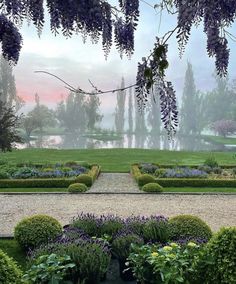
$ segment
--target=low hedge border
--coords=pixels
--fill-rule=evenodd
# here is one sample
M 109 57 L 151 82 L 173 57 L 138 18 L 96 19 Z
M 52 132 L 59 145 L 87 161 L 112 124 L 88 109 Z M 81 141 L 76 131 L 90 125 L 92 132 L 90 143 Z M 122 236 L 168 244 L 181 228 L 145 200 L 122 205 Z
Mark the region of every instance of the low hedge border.
M 160 179 L 155 178 L 153 182 L 155 182 L 164 187 L 224 187 L 235 188 L 236 186 L 236 179 L 228 180 L 230 179 L 201 179 L 181 178 L 158 178 Z M 138 164 L 135 164 L 131 166 L 131 173 L 136 181 L 139 183 L 139 181 L 140 177 L 144 176 L 141 172 L 138 166 Z M 144 184 L 146 183 L 142 183 L 142 187 Z M 151 181 L 147 181 L 147 183 L 149 182 Z
M 201 165 L 197 164 L 199 165 L 194 165 L 178 164 L 175 165 L 171 164 L 166 164 L 150 163 L 157 166 L 160 168 L 165 168 L 163 169 L 169 168 L 184 167 L 195 168 Z M 219 164 L 219 167 L 226 169 L 231 169 L 236 168 L 236 164 L 234 165 L 225 165 Z M 138 166 L 140 165 L 138 164 L 133 164 Z
M 61 178 L 41 179 L 0 179 L 0 188 L 55 188 L 66 188 L 71 184 L 76 183 L 76 177 L 72 179 Z M 101 169 L 99 165 L 92 165 L 91 168 L 87 174 L 91 176 L 93 181 L 94 182 L 99 174 Z

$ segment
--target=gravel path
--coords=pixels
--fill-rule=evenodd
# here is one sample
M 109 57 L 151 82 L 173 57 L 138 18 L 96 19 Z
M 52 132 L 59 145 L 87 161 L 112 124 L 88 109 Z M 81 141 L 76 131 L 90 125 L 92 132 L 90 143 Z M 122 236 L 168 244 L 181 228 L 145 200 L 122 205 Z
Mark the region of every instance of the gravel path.
M 90 189 L 87 193 L 97 193 L 95 192 L 104 193 L 138 193 L 143 192 L 139 190 L 137 183 L 136 183 L 131 175 L 127 173 L 101 173 L 98 178 Z
M 89 212 L 99 214 L 106 214 L 110 213 L 117 214 L 121 216 L 127 216 L 132 214 L 139 215 L 162 214 L 166 216 L 173 216 L 179 214 L 194 214 L 204 219 L 211 227 L 215 231 L 224 226 L 236 226 L 236 196 L 216 195 L 161 195 L 145 194 L 141 195 L 129 194 L 102 194 L 98 195 L 94 194 L 89 194 L 72 195 L 66 194 L 60 195 L 51 194 L 47 195 L 0 195 L 0 235 L 8 235 L 13 233 L 14 227 L 23 217 L 29 216 L 35 214 L 48 214 L 58 219 L 63 224 L 67 223 L 80 212 Z

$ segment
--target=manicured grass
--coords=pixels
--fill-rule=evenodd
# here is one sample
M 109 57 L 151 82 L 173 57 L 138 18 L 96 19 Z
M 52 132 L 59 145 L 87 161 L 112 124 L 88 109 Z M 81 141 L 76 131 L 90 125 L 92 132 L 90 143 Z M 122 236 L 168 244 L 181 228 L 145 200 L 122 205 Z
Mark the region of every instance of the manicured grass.
M 173 188 L 164 188 L 163 191 L 166 192 L 190 192 L 188 193 L 195 192 L 207 192 L 226 193 L 235 193 L 236 195 L 236 188 L 206 188 L 208 187 L 201 188 L 187 187 L 181 188 L 175 187 Z M 2 188 L 0 189 L 0 193 L 5 193 L 9 192 L 14 193 L 26 193 L 33 192 L 31 193 L 44 192 L 52 192 L 50 193 L 57 192 L 67 192 L 67 188 L 4 188 L 6 189 Z
M 230 145 L 236 145 L 236 138 L 228 137 L 216 136 L 207 135 L 202 137 L 207 139 L 206 140 L 210 142 L 214 142 L 219 144 Z
M 14 192 L 15 193 L 21 192 L 25 193 L 30 192 L 53 192 L 51 193 L 56 192 L 67 192 L 67 188 L 0 188 L 0 193 Z
M 194 188 L 188 187 L 180 188 L 176 187 L 174 188 L 163 188 L 163 192 L 185 192 L 189 193 L 193 192 L 193 193 L 197 192 L 202 193 L 209 193 L 207 192 L 214 193 L 235 193 L 236 195 L 236 188 L 209 188 L 205 187 L 201 188 Z
M 170 164 L 179 165 L 184 164 L 195 165 L 202 164 L 210 154 L 209 152 L 198 152 L 176 151 L 165 151 L 141 149 L 98 149 L 66 150 L 44 149 L 25 149 L 23 150 L 14 150 L 13 152 L 1 154 L 0 159 L 5 159 L 10 162 L 16 162 L 16 163 L 29 161 L 34 162 L 63 162 L 71 160 L 84 161 L 101 165 L 103 172 L 129 172 L 131 163 L 152 162 L 162 164 Z M 232 165 L 236 164 L 236 161 L 233 157 L 234 153 L 226 152 L 214 152 L 214 156 L 220 164 L 227 164 Z
M 24 252 L 18 244 L 14 239 L 0 239 L 0 249 L 6 253 L 15 260 L 18 264 L 24 271 L 26 268 L 26 256 Z

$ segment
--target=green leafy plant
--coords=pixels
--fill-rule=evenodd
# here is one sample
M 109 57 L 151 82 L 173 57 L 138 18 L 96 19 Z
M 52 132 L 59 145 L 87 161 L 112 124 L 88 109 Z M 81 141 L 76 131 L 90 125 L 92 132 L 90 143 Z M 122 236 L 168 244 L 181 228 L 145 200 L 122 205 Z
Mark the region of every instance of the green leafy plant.
M 144 242 L 142 238 L 136 234 L 128 232 L 124 232 L 115 237 L 115 238 L 112 243 L 112 251 L 115 256 L 120 260 L 126 260 L 129 255 L 131 251 L 131 244 L 137 244 L 142 245 Z
M 69 193 L 73 193 L 86 192 L 88 189 L 86 185 L 82 183 L 75 183 L 70 185 L 69 184 L 68 191 Z
M 71 270 L 75 268 L 75 264 L 74 264 L 71 259 L 69 255 L 60 256 L 55 254 L 51 254 L 49 255 L 43 255 L 37 258 L 34 263 L 31 267 L 26 273 L 23 277 L 23 280 L 27 282 L 25 283 L 46 284 L 60 284 L 71 283 L 73 282 L 65 281 L 66 276 Z
M 230 227 L 226 228 L 222 228 L 219 232 L 215 234 L 206 246 L 204 253 L 197 264 L 196 274 L 195 275 L 197 279 L 196 283 L 204 283 L 209 284 L 213 283 L 220 284 L 232 284 L 236 283 L 236 227 Z M 212 262 L 206 262 L 205 259 L 207 257 L 211 257 Z
M 97 284 L 107 271 L 110 263 L 111 256 L 110 251 L 106 245 L 104 241 L 88 239 L 84 240 L 79 238 L 76 242 L 72 242 L 66 243 L 67 242 L 49 244 L 36 250 L 33 257 L 37 258 L 41 255 L 52 253 L 63 256 L 64 255 L 68 255 L 76 266 L 76 269 L 72 271 L 67 278 L 75 283 L 92 284 Z
M 14 230 L 14 236 L 17 242 L 25 249 L 33 248 L 37 247 L 42 244 L 49 242 L 49 240 L 53 239 L 62 233 L 62 228 L 59 222 L 55 219 L 49 216 L 45 215 L 35 215 L 24 219 L 17 224 Z
M 202 220 L 199 217 L 190 215 L 180 215 L 174 217 L 169 220 L 170 230 L 170 238 L 176 240 L 186 238 L 201 238 L 207 240 L 209 240 L 212 236 L 212 232 L 209 226 Z
M 193 264 L 198 260 L 201 247 L 190 241 L 186 246 L 182 247 L 175 243 L 171 243 L 170 245 L 162 247 L 155 245 L 145 245 L 140 247 L 133 245 L 133 251 L 128 258 L 127 264 L 132 270 L 137 279 L 143 284 L 146 283 L 152 284 L 161 283 L 165 284 L 192 283 L 188 281 L 189 273 L 191 273 Z
M 22 274 L 22 272 L 18 267 L 15 261 L 11 258 L 5 253 L 1 250 L 0 251 L 0 283 L 3 284 L 19 284 Z
M 157 218 L 152 219 L 145 223 L 143 229 L 143 236 L 145 241 L 150 242 L 148 241 L 156 242 L 160 242 L 164 243 L 168 241 L 169 239 L 169 225 L 167 220 L 166 219 L 157 217 Z
M 159 193 L 163 191 L 163 187 L 161 186 L 157 183 L 147 183 L 149 184 L 145 184 L 142 188 L 143 191 L 148 192 L 154 192 Z

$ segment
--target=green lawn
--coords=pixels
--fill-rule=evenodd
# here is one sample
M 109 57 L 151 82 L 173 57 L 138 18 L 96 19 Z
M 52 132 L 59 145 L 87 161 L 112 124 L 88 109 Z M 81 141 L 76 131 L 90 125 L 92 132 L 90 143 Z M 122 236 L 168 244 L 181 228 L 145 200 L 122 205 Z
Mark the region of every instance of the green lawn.
M 61 162 L 70 160 L 85 161 L 92 163 L 97 163 L 101 165 L 104 172 L 129 172 L 131 163 L 146 162 L 154 162 L 162 164 L 182 164 L 197 165 L 203 163 L 206 158 L 211 154 L 208 152 L 163 151 L 157 150 L 135 149 L 97 149 L 75 150 L 66 150 L 44 149 L 25 149 L 23 150 L 14 150 L 13 152 L 1 154 L 0 159 L 5 159 L 12 162 L 24 162 L 28 161 L 37 162 Z M 236 161 L 233 157 L 234 153 L 230 152 L 214 152 L 214 156 L 220 164 L 228 164 L 232 165 L 236 164 Z
M 163 191 L 166 192 L 184 192 L 188 193 L 193 192 L 193 193 L 197 192 L 202 193 L 209 193 L 207 192 L 214 193 L 235 193 L 236 195 L 236 188 L 206 188 L 208 187 L 197 188 L 185 187 L 181 188 L 175 187 L 173 188 L 164 188 Z
M 21 267 L 24 271 L 26 268 L 26 257 L 24 252 L 18 244 L 14 239 L 0 239 L 0 249 L 2 250 L 15 260 Z
M 230 145 L 236 145 L 236 138 L 225 137 L 225 138 L 221 136 L 217 136 L 207 135 L 202 137 L 207 139 L 206 140 L 210 142 L 214 142 L 219 144 Z
M 67 192 L 67 188 L 0 188 L 0 193 L 14 192 L 15 193 L 24 192 L 22 193 L 33 192 L 53 192 L 51 193 L 56 192 Z
M 191 187 L 187 187 L 181 188 L 176 187 L 172 188 L 164 188 L 164 192 L 208 192 L 227 193 L 235 193 L 236 195 L 236 188 L 209 188 L 205 187 L 201 188 Z M 19 193 L 38 192 L 52 192 L 50 193 L 57 192 L 67 192 L 67 188 L 4 188 L 0 188 L 0 193 L 5 193 L 10 192 Z

